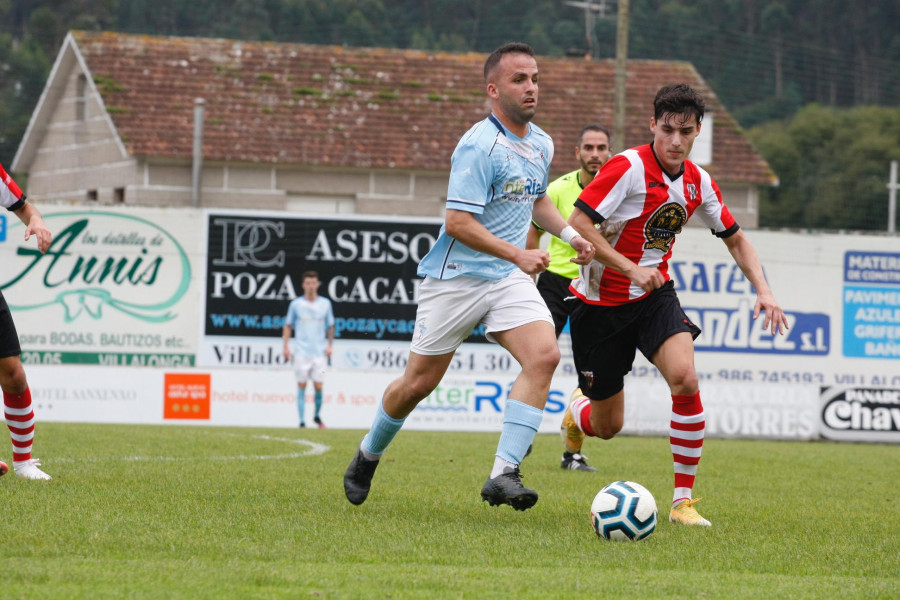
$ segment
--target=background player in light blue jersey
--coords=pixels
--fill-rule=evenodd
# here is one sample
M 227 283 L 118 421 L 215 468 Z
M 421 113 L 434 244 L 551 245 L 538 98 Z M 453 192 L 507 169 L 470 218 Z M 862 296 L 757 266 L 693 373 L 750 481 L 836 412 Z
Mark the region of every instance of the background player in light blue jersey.
M 314 385 L 314 422 L 321 428 L 325 427 L 320 417 L 320 413 L 323 401 L 323 386 L 325 367 L 332 353 L 335 321 L 331 301 L 317 294 L 320 283 L 317 271 L 307 271 L 302 274 L 302 287 L 304 294 L 292 300 L 289 305 L 282 336 L 284 341 L 284 357 L 292 362 L 298 386 L 297 395 L 297 404 L 301 428 L 305 427 L 306 384 L 308 380 L 312 380 Z
M 365 501 L 380 458 L 412 410 L 437 387 L 450 364 L 456 350 L 476 326 L 483 323 L 488 339 L 505 347 L 523 368 L 509 391 L 500 439 L 491 472 L 480 493 L 491 506 L 508 504 L 517 510 L 525 510 L 537 503 L 538 493 L 522 485 L 519 467 L 540 425 L 552 376 L 560 357 L 552 319 L 530 276 L 546 270 L 550 255 L 543 249 L 525 249 L 526 235 L 532 218 L 545 230 L 571 244 L 577 251 L 575 261 L 584 264 L 592 257 L 593 247 L 568 226 L 546 194 L 549 168 L 553 155 L 552 138 L 531 122 L 538 104 L 538 67 L 532 50 L 527 44 L 509 43 L 495 50 L 484 63 L 484 78 L 493 113 L 475 125 L 460 139 L 452 157 L 445 222 L 434 246 L 419 264 L 419 275 L 426 277 L 420 286 L 415 329 L 405 373 L 387 387 L 373 423 L 345 473 L 344 484 L 348 501 L 358 505 Z

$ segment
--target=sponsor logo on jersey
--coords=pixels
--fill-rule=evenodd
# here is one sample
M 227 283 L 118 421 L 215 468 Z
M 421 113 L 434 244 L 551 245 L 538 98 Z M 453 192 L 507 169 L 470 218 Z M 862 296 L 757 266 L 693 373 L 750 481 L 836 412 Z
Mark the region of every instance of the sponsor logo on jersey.
M 665 253 L 669 250 L 676 234 L 680 233 L 683 225 L 687 222 L 687 214 L 684 208 L 679 204 L 671 202 L 658 208 L 647 221 L 644 230 L 647 241 L 644 246 L 645 250 L 655 249 Z

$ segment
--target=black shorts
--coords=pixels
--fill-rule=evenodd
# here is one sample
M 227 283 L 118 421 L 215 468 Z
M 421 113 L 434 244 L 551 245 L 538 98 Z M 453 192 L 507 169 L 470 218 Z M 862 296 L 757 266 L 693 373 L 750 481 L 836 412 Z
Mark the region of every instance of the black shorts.
M 637 347 L 649 361 L 664 341 L 677 333 L 689 332 L 695 340 L 701 332 L 700 328 L 690 321 L 682 309 L 674 289 L 674 284 L 669 281 L 643 299 L 619 306 L 599 306 L 578 301 L 571 315 L 571 331 L 574 363 L 578 374 L 579 386 L 584 394 L 594 400 L 602 400 L 612 396 L 624 388 L 624 377 L 632 368 Z
M 538 276 L 537 287 L 539 292 L 551 313 L 558 338 L 571 313 L 578 301 L 569 289 L 572 280 L 546 270 Z
M 12 317 L 11 312 L 0 290 L 0 358 L 21 355 L 21 349 L 18 337 Z

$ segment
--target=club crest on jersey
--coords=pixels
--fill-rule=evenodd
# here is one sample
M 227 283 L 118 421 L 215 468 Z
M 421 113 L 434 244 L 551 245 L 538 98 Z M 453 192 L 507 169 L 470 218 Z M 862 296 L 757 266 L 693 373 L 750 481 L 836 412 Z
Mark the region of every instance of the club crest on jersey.
M 669 251 L 676 234 L 680 233 L 683 226 L 687 220 L 687 214 L 683 206 L 674 202 L 670 202 L 657 209 L 646 222 L 644 231 L 647 241 L 644 245 L 644 249 L 656 249 L 665 253 Z
M 697 194 L 697 189 L 695 185 L 689 182 L 686 186 L 690 200 L 692 202 L 696 200 Z

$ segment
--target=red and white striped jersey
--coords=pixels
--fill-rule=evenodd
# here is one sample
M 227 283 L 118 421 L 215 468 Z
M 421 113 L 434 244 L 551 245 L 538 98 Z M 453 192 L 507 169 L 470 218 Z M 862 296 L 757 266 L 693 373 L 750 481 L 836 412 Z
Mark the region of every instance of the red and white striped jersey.
M 0 163 L 0 205 L 11 211 L 18 210 L 25 203 L 25 196 L 15 182 Z
M 598 229 L 616 250 L 636 264 L 645 267 L 657 267 L 668 281 L 668 263 L 677 234 L 695 211 L 716 236 L 724 238 L 734 234 L 739 227 L 723 202 L 718 186 L 704 169 L 686 159 L 681 175 L 671 176 L 662 169 L 653 152 L 651 144 L 627 150 L 609 160 L 579 196 L 575 206 L 592 217 Z M 580 267 L 579 277 L 573 281 L 570 289 L 578 297 L 587 303 L 614 306 L 638 300 L 647 294 L 625 276 L 596 261 Z

